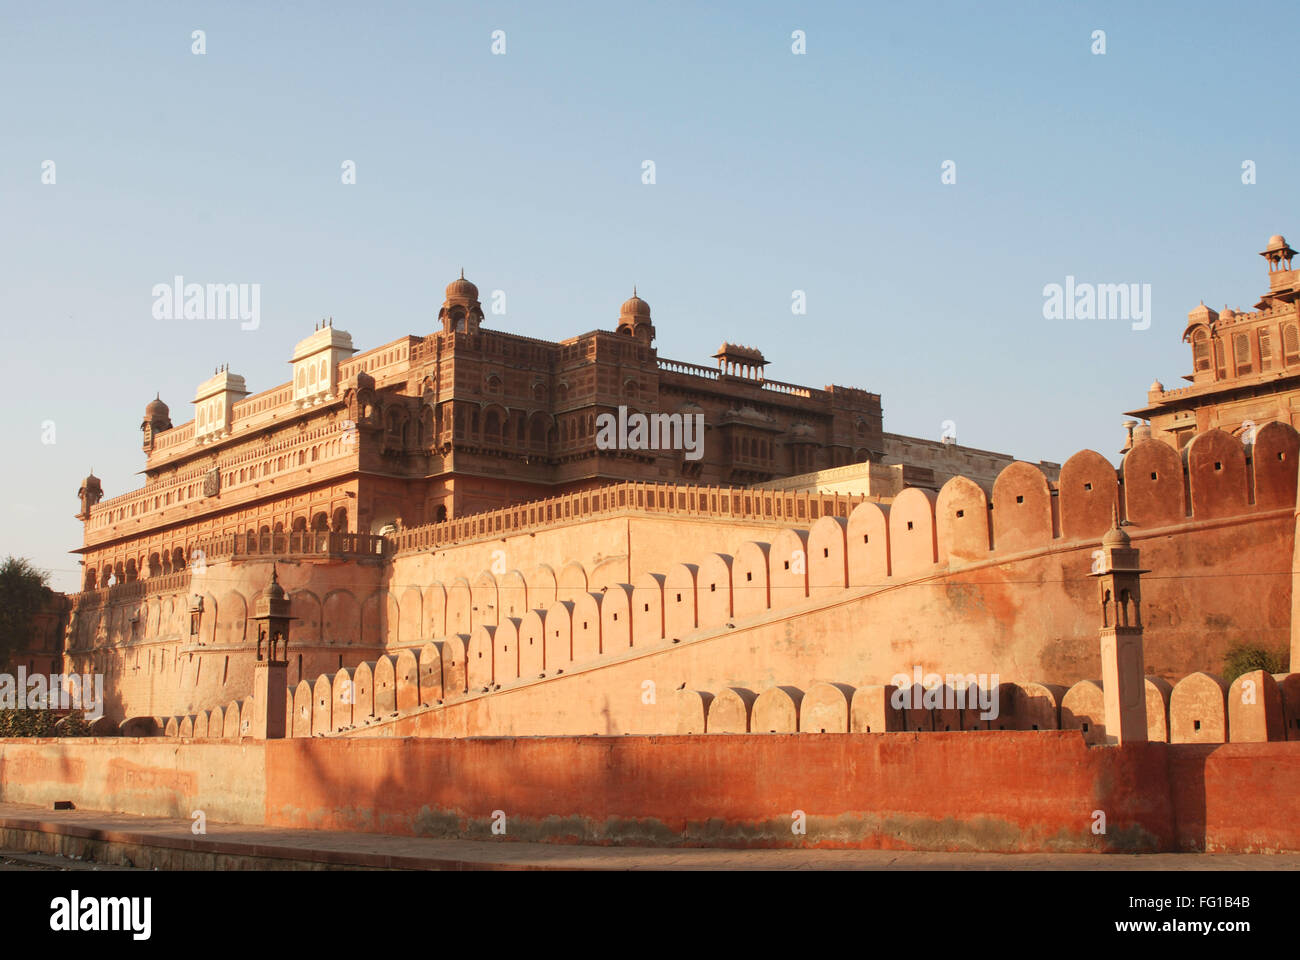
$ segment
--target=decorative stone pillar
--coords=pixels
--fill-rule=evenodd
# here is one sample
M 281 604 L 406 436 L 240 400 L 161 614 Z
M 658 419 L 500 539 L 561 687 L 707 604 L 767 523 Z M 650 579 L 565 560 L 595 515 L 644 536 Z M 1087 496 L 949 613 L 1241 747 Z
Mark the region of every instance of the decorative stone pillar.
M 254 620 L 258 625 L 257 661 L 254 666 L 254 702 L 253 725 L 250 735 L 255 739 L 280 739 L 286 736 L 286 701 L 289 623 L 295 618 L 290 616 L 290 601 L 280 585 L 273 565 L 270 585 L 256 598 Z
M 1131 546 L 1130 538 L 1121 527 L 1116 509 L 1112 528 L 1102 540 L 1102 549 L 1096 553 L 1091 576 L 1098 580 L 1102 611 L 1100 638 L 1103 694 L 1105 713 L 1106 743 L 1119 745 L 1147 741 L 1145 671 L 1141 617 L 1140 574 L 1147 572 L 1139 568 L 1139 551 Z

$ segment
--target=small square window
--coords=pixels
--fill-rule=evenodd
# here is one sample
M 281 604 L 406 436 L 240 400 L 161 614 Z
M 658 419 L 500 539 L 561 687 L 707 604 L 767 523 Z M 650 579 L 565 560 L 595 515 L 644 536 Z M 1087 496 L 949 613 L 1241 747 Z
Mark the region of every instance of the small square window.
M 960 509 L 956 511 L 956 518 L 960 518 L 964 517 L 964 510 Z
M 1024 496 L 1022 495 L 1017 495 L 1016 500 L 1017 504 L 1022 504 L 1024 501 Z
M 908 530 L 912 530 L 914 526 L 913 521 L 908 521 L 907 524 L 907 528 Z

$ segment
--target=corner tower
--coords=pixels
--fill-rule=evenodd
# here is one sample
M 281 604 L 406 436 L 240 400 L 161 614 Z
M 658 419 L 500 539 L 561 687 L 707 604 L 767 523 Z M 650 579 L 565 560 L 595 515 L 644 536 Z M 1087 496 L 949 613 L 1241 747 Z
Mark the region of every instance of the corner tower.
M 621 305 L 616 333 L 630 336 L 647 344 L 653 342 L 655 335 L 655 329 L 651 320 L 650 304 L 638 297 L 635 286 L 633 296 Z
M 143 420 L 140 427 L 143 434 L 142 450 L 147 454 L 152 453 L 158 434 L 172 428 L 168 407 L 156 393 L 155 400 L 150 402 L 146 407 Z
M 484 317 L 477 286 L 465 278 L 463 268 L 460 277 L 449 284 L 445 289 L 445 299 L 438 315 L 445 333 L 476 333 Z

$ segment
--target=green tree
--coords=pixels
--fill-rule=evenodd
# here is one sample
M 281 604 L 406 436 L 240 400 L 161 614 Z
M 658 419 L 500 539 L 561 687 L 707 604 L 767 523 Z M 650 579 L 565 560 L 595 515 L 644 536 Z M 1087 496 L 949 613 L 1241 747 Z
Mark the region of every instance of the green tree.
M 48 572 L 38 569 L 26 559 L 9 556 L 0 565 L 0 662 L 7 663 L 15 651 L 25 648 L 31 643 L 34 618 L 51 595 Z
M 1230 683 L 1243 674 L 1257 670 L 1262 670 L 1269 673 L 1285 673 L 1287 657 L 1284 651 L 1271 651 L 1259 646 L 1239 642 L 1232 645 L 1225 655 L 1223 678 Z

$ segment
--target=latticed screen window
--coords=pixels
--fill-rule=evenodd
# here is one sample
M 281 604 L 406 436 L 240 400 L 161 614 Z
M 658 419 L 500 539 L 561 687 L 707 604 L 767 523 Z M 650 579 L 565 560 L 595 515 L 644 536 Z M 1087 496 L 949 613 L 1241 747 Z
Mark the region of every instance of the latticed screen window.
M 1238 376 L 1251 372 L 1251 358 L 1249 337 L 1242 332 L 1234 336 L 1233 341 L 1235 364 L 1235 371 Z
M 1194 361 L 1194 372 L 1210 371 L 1211 365 L 1209 335 L 1203 328 L 1193 337 Z
M 1300 362 L 1300 327 L 1293 323 L 1287 323 L 1283 329 L 1283 339 L 1284 363 L 1288 365 Z
M 1227 377 L 1227 371 L 1223 341 L 1216 339 L 1214 342 L 1214 348 L 1215 364 L 1218 378 L 1222 379 Z
M 1259 330 L 1259 370 L 1266 371 L 1271 370 L 1273 363 L 1271 337 L 1270 331 L 1266 330 Z

